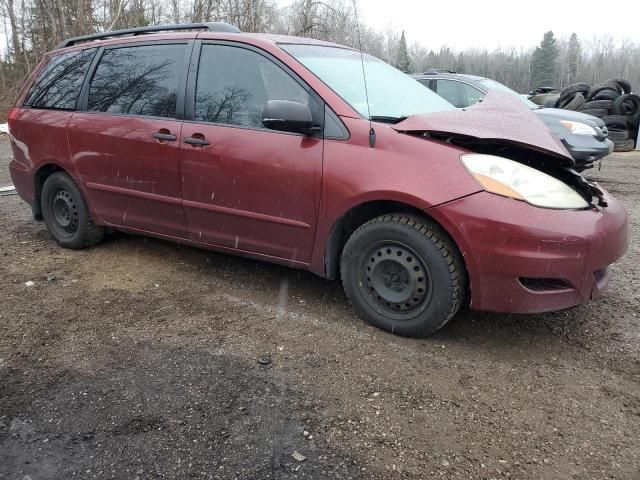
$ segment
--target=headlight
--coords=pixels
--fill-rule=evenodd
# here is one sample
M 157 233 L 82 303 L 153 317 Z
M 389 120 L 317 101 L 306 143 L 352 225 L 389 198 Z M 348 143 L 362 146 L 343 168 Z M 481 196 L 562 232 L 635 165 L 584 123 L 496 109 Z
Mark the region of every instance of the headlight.
M 596 132 L 594 128 L 590 126 L 580 122 L 570 121 L 560 121 L 561 124 L 574 134 L 589 135 L 596 135 Z
M 492 155 L 476 154 L 463 154 L 460 159 L 468 170 L 486 191 L 496 194 L 524 201 L 539 207 L 559 209 L 579 209 L 589 207 L 588 202 L 569 186 L 557 179 L 538 170 L 508 159 Z

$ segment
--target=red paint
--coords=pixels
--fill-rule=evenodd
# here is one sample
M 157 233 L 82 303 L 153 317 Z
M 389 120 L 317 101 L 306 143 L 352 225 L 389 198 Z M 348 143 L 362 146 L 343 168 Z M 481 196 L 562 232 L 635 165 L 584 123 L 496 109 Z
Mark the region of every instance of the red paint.
M 153 137 L 154 133 L 165 131 L 180 136 L 182 121 L 133 116 L 117 116 L 100 113 L 74 112 L 67 131 L 70 156 L 92 205 L 95 214 L 105 223 L 142 229 L 170 235 L 182 236 L 186 227 L 181 201 L 180 168 L 180 141 L 168 142 L 160 141 Z
M 508 312 L 540 312 L 569 308 L 598 296 L 607 288 L 608 278 L 597 283 L 593 273 L 605 268 L 619 259 L 628 247 L 628 229 L 626 212 L 616 199 L 605 192 L 605 197 L 609 205 L 606 209 L 592 209 L 580 211 L 552 210 L 534 208 L 523 202 L 483 192 L 432 209 L 427 212 L 443 225 L 456 242 L 463 254 L 470 279 L 471 307 L 475 309 Z M 567 291 L 530 292 L 518 282 L 519 277 L 542 278 L 560 278 L 568 280 L 574 288 Z
M 444 133 L 486 140 L 498 139 L 503 143 L 507 142 L 514 145 L 525 145 L 546 156 L 561 162 L 568 166 L 574 166 L 574 161 L 557 136 L 552 133 L 537 115 L 531 115 L 531 110 L 522 102 L 513 102 L 513 95 L 495 89 L 490 91 L 480 102 L 465 108 L 448 111 L 436 112 L 430 115 L 412 116 L 392 127 L 396 130 L 402 132 L 421 132 Z
M 293 260 L 309 261 L 313 246 L 320 196 L 323 150 L 323 140 L 284 133 L 191 122 L 185 122 L 183 129 L 183 138 L 199 134 L 211 144 L 204 146 L 182 144 L 181 169 L 183 199 L 190 239 Z
M 96 222 L 120 229 L 304 268 L 324 276 L 327 241 L 336 223 L 351 209 L 367 202 L 384 200 L 402 203 L 424 212 L 443 225 L 463 254 L 470 279 L 472 308 L 516 312 L 538 312 L 572 306 L 599 295 L 607 286 L 610 271 L 605 269 L 625 252 L 628 242 L 626 213 L 616 200 L 607 195 L 608 208 L 579 211 L 546 210 L 484 192 L 459 161 L 463 148 L 396 131 L 449 131 L 457 121 L 438 127 L 438 113 L 429 120 L 413 118 L 396 126 L 376 124 L 376 148 L 369 147 L 369 125 L 349 105 L 277 46 L 282 37 L 243 34 L 181 33 L 99 41 L 100 45 L 180 38 L 220 39 L 250 44 L 277 57 L 299 75 L 341 119 L 351 135 L 348 140 L 325 140 L 269 131 L 147 117 L 15 108 L 10 111 L 9 122 L 14 158 L 9 167 L 20 197 L 33 205 L 36 197 L 36 171 L 48 164 L 66 170 L 82 188 Z M 518 277 L 564 278 L 573 288 L 555 292 L 535 293 L 520 285 Z M 193 145 L 183 142 L 186 137 L 206 139 L 210 145 Z M 176 134 L 176 142 L 156 139 L 153 133 Z M 541 149 L 562 156 L 563 152 L 548 144 Z M 519 130 L 515 142 L 522 145 L 528 134 Z M 16 103 L 21 105 L 36 70 Z M 286 42 L 312 41 L 285 37 Z M 605 271 L 595 279 L 594 271 Z M 63 51 L 80 49 L 81 45 Z
M 19 195 L 28 203 L 32 202 L 35 192 L 35 184 L 34 175 L 37 170 L 45 165 L 54 164 L 66 170 L 72 175 L 76 174 L 75 166 L 70 157 L 67 139 L 67 125 L 72 116 L 71 112 L 48 110 L 35 110 L 14 108 L 9 119 L 10 130 L 16 132 L 17 135 L 11 135 L 11 143 L 14 157 L 9 166 L 13 182 Z

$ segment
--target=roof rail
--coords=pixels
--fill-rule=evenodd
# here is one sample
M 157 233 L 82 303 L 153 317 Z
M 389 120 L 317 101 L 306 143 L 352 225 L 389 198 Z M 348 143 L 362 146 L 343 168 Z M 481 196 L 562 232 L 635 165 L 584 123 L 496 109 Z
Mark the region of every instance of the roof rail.
M 219 32 L 240 33 L 240 30 L 234 26 L 223 22 L 205 22 L 201 23 L 179 24 L 160 25 L 132 28 L 108 32 L 99 33 L 75 37 L 67 39 L 58 44 L 54 49 L 59 49 L 69 47 L 84 42 L 130 35 L 134 36 L 142 34 L 181 30 L 206 30 L 212 32 Z
M 457 72 L 454 70 L 450 69 L 430 68 L 423 72 L 424 75 L 428 75 L 444 73 L 456 74 Z

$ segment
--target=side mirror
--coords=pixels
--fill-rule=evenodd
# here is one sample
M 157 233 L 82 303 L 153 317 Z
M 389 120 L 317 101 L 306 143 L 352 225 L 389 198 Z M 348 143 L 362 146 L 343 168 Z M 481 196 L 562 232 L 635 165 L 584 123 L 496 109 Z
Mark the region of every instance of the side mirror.
M 262 122 L 264 127 L 274 130 L 311 135 L 320 128 L 314 125 L 312 115 L 310 109 L 306 104 L 294 101 L 286 100 L 269 100 L 266 104 L 263 110 L 263 117 Z

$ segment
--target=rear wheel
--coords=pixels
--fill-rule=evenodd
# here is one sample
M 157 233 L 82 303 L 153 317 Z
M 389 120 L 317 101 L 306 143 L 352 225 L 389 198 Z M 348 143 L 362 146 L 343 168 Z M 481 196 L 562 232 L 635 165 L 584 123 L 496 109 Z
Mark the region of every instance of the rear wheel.
M 43 186 L 41 197 L 41 206 L 44 220 L 48 230 L 59 245 L 65 248 L 76 249 L 86 248 L 97 243 L 103 238 L 104 228 L 94 224 L 81 191 L 69 175 L 64 172 L 56 172 L 47 178 Z
M 399 214 L 376 217 L 358 228 L 349 239 L 343 250 L 341 262 L 341 274 L 345 292 L 360 315 L 368 322 L 382 329 L 404 336 L 427 336 L 439 329 L 454 316 L 463 301 L 465 290 L 465 271 L 456 247 L 446 234 L 438 225 L 426 219 Z

